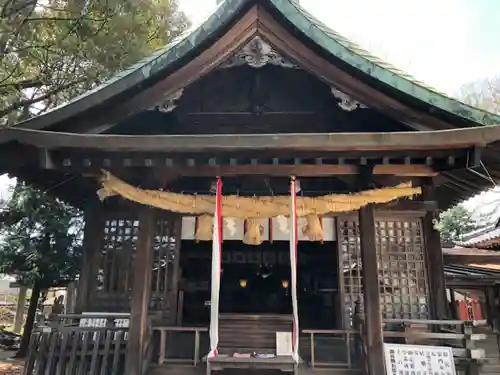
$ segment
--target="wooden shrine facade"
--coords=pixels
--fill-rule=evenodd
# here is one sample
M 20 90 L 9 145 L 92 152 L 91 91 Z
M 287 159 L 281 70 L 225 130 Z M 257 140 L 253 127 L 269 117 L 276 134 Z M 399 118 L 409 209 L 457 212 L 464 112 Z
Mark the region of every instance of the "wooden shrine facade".
M 411 183 L 417 194 L 376 204 L 369 200 L 351 210 L 332 205 L 323 219 L 327 236 L 321 241 L 299 241 L 299 273 L 305 274 L 301 308 L 312 317 L 320 311 L 330 329 L 318 331 L 313 318 L 300 334 L 309 335 L 312 343 L 306 351 L 314 352 L 314 334 L 342 335 L 348 366 L 355 364 L 368 375 L 383 374 L 383 344 L 392 334 L 385 332 L 389 320 L 420 320 L 436 325 L 437 320 L 448 318 L 443 258 L 439 234 L 435 227 L 439 212 L 487 188 L 499 178 L 500 118 L 445 96 L 375 58 L 327 28 L 291 0 L 224 0 L 211 17 L 202 25 L 97 88 L 45 114 L 0 131 L 0 169 L 84 210 L 85 216 L 85 251 L 78 293 L 78 312 L 131 314 L 126 337 L 116 332 L 123 329 L 106 325 L 91 346 L 88 333 L 65 336 L 41 336 L 36 356 L 54 346 L 61 349 L 59 358 L 42 365 L 34 360 L 26 368 L 52 375 L 51 365 L 63 364 L 67 342 L 88 343 L 68 352 L 70 359 L 81 358 L 78 371 L 87 369 L 94 375 L 99 363 L 103 371 L 142 375 L 156 352 L 160 366 L 168 355 L 167 332 L 193 333 L 195 340 L 193 365 L 200 366 L 207 325 L 191 306 L 206 309 L 207 242 L 187 238 L 187 218 L 194 216 L 187 207 L 169 210 L 137 203 L 134 190 L 99 200 L 97 194 L 105 170 L 133 187 L 157 196 L 167 192 L 210 199 L 216 177 L 223 178 L 223 195 L 253 198 L 288 196 L 291 175 L 300 181 L 299 197 L 313 201 L 328 195 L 342 195 L 345 204 L 353 194 Z M 224 241 L 226 270 L 220 286 L 227 285 L 227 307 L 252 296 L 252 281 L 260 264 L 279 273 L 272 303 L 255 303 L 255 307 L 276 305 L 269 323 L 286 323 L 280 308 L 287 308 L 286 263 L 280 263 L 280 244 L 276 237 L 266 235 L 259 250 L 244 249 L 239 238 Z M 364 360 L 354 360 L 354 338 L 362 337 Z M 246 327 L 249 319 L 236 319 L 227 311 L 225 317 Z M 469 345 L 455 352 L 470 361 Z M 113 360 L 97 360 L 102 352 L 114 352 Z M 315 369 L 313 353 L 306 361 Z M 69 325 L 60 332 L 73 332 Z
M 377 210 L 375 216 L 375 230 L 377 263 L 381 265 L 378 276 L 380 286 L 382 315 L 386 318 L 428 319 L 434 316 L 430 309 L 430 284 L 427 268 L 426 238 L 423 227 L 424 211 L 391 211 Z M 91 213 L 88 219 L 92 224 L 86 233 L 95 240 L 88 245 L 80 284 L 79 311 L 113 312 L 130 312 L 130 295 L 134 285 L 133 273 L 136 266 L 138 238 L 141 211 L 138 207 L 125 213 L 107 212 L 98 207 Z M 180 285 L 182 274 L 178 263 L 180 251 L 188 258 L 201 257 L 210 264 L 210 252 L 200 255 L 190 252 L 189 246 L 181 250 L 181 216 L 151 209 L 156 224 L 152 239 L 152 262 L 150 266 L 151 282 L 149 312 L 160 314 L 160 319 L 177 321 L 177 306 L 179 291 L 187 287 Z M 323 251 L 333 252 L 338 258 L 338 269 L 334 272 L 339 276 L 339 284 L 343 286 L 340 291 L 340 310 L 344 312 L 345 326 L 349 326 L 349 318 L 357 301 L 363 301 L 361 236 L 358 217 L 349 215 L 340 215 L 323 221 L 331 226 L 331 232 L 336 237 L 324 240 Z M 286 265 L 289 259 L 251 259 L 253 252 L 225 253 L 223 263 L 263 262 L 267 264 L 282 263 Z M 193 238 L 184 243 L 194 242 Z M 337 267 L 333 262 L 331 267 Z

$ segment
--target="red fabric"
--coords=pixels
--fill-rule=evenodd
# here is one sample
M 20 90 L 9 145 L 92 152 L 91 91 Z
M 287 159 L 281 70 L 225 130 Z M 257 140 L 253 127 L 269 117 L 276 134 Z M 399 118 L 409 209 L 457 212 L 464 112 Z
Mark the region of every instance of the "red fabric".
M 270 243 L 273 243 L 273 233 L 272 218 L 269 218 L 268 222 L 269 232 L 269 239 Z
M 199 241 L 197 237 L 196 239 L 196 235 L 198 228 L 199 223 L 198 220 L 198 216 L 196 216 L 195 219 L 195 229 L 194 227 L 195 233 L 195 243 L 199 243 Z
M 483 319 L 482 316 L 481 306 L 478 300 L 474 299 L 473 298 L 470 302 L 472 314 L 472 319 L 475 320 L 481 320 Z
M 217 177 L 217 187 L 216 196 L 217 214 L 217 218 L 219 234 L 219 240 L 221 244 L 222 242 L 222 235 L 223 231 L 222 224 L 222 181 L 220 177 Z
M 458 300 L 460 301 L 456 301 L 458 313 L 459 320 L 470 320 L 468 307 L 467 301 L 463 300 Z
M 321 244 L 324 244 L 324 237 L 323 218 L 322 216 L 319 217 L 321 229 L 323 230 L 323 235 L 321 240 Z

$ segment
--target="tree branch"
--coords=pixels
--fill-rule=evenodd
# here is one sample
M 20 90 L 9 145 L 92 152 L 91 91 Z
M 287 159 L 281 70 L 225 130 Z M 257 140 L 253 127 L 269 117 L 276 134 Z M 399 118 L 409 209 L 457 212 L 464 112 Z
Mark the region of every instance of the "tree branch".
M 81 78 L 78 80 L 76 80 L 57 87 L 49 91 L 42 95 L 38 96 L 34 98 L 26 99 L 15 102 L 4 109 L 0 111 L 0 117 L 6 116 L 11 112 L 19 109 L 26 106 L 30 106 L 36 103 L 46 100 L 55 95 L 73 86 L 83 82 L 87 80 L 87 78 Z

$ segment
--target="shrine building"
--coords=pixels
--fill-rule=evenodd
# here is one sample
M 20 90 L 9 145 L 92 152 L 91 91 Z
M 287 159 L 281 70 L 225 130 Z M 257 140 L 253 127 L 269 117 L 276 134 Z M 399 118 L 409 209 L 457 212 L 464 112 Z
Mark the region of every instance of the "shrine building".
M 500 179 L 500 116 L 470 106 L 445 95 L 376 58 L 327 27 L 292 0 L 224 0 L 209 18 L 161 49 L 92 90 L 44 114 L 0 131 L 1 169 L 81 209 L 85 213 L 84 254 L 75 314 L 60 317 L 60 324 L 34 332 L 25 371 L 26 375 L 97 374 L 129 375 L 207 373 L 227 369 L 313 373 L 382 375 L 392 373 L 384 364 L 384 343 L 451 346 L 458 371 L 487 374 L 495 363 L 477 342 L 496 334 L 487 316 L 462 320 L 451 313 L 448 282 L 457 268 L 446 268 L 436 223 L 440 212 L 492 186 Z M 468 254 L 467 264 L 475 264 L 473 251 Z

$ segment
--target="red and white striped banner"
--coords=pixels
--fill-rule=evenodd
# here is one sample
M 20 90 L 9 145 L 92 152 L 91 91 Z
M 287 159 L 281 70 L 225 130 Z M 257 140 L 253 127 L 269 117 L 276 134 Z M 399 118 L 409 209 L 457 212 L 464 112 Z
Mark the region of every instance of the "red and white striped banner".
M 291 288 L 292 308 L 293 314 L 292 339 L 293 359 L 298 362 L 299 358 L 298 354 L 299 340 L 298 302 L 297 297 L 297 256 L 298 234 L 298 221 L 296 209 L 296 196 L 297 190 L 295 177 L 292 177 L 290 186 L 291 198 L 290 229 L 290 255 L 291 277 Z
M 214 217 L 212 248 L 212 263 L 211 286 L 211 298 L 210 321 L 210 329 L 209 333 L 210 337 L 210 350 L 208 356 L 209 358 L 217 356 L 217 350 L 219 338 L 219 300 L 221 271 L 222 249 L 222 182 L 219 176 L 217 179 L 216 198 L 216 205 Z

